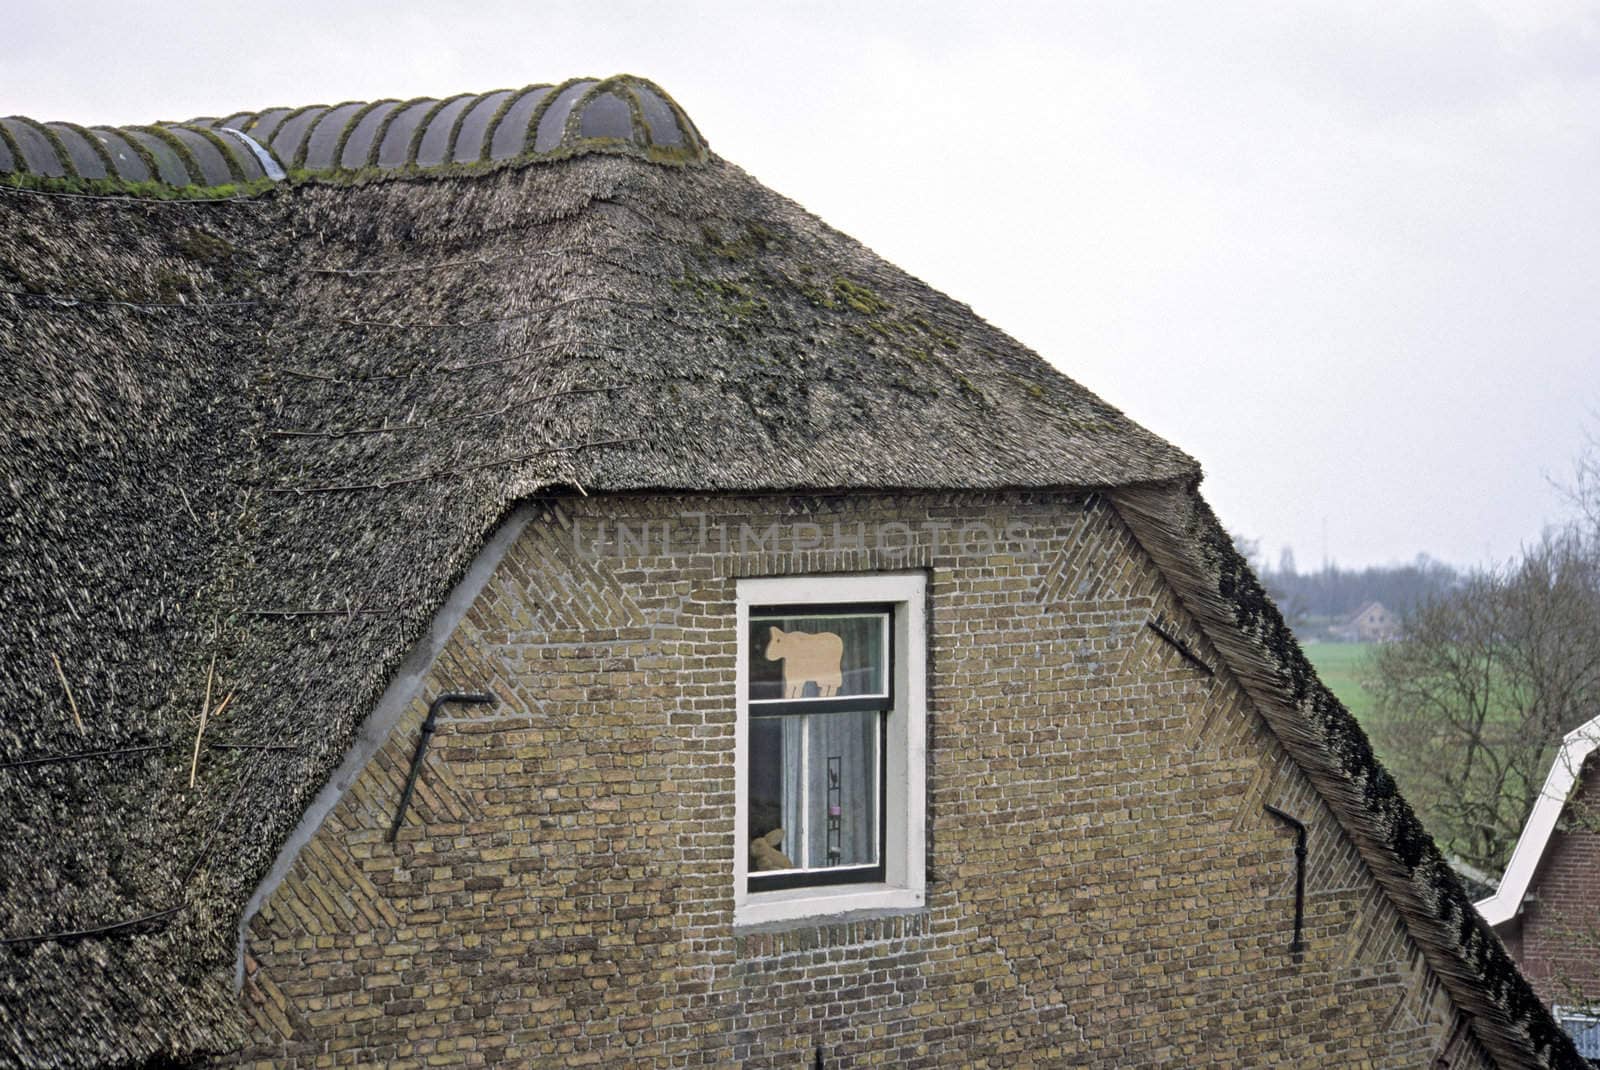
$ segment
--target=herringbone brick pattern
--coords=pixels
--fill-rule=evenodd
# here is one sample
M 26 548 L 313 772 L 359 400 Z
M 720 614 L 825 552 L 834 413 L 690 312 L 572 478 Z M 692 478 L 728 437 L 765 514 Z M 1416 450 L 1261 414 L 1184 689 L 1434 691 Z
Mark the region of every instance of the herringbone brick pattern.
M 1110 506 L 1092 496 L 964 495 L 815 497 L 604 497 L 562 502 L 564 514 L 533 523 L 464 621 L 410 711 L 251 925 L 249 977 L 241 1003 L 257 1038 L 243 1060 L 261 1065 L 810 1067 L 820 1047 L 824 1066 L 1188 1066 L 1485 1067 L 1489 1065 L 1355 851 Z M 735 576 L 923 568 L 930 574 L 928 908 L 915 914 L 740 932 L 732 927 Z M 497 692 L 497 708 L 456 710 L 442 722 L 398 843 L 384 841 L 428 699 L 447 688 Z M 1266 802 L 1300 816 L 1310 827 L 1305 953 L 1290 955 L 1294 889 L 1293 834 L 1262 812 Z M 713 540 L 633 536 L 697 512 Z M 604 522 L 629 524 L 630 537 L 590 553 L 580 546 Z M 1155 620 L 1218 673 L 1210 678 L 1146 624 Z M 906 528 L 885 546 L 852 534 L 892 523 Z M 951 537 L 980 519 L 991 537 Z

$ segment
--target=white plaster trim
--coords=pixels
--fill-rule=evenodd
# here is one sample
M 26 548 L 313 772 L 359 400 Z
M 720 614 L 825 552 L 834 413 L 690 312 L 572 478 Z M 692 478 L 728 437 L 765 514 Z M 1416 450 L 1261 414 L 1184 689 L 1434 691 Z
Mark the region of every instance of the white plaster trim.
M 1473 904 L 1491 927 L 1497 927 L 1517 917 L 1549 842 L 1550 837 L 1577 781 L 1586 759 L 1600 747 L 1600 715 L 1566 735 L 1532 811 L 1520 835 L 1504 875 L 1495 894 Z
M 403 660 L 357 734 L 339 767 L 309 806 L 246 905 L 239 921 L 236 955 L 235 989 L 243 985 L 245 948 L 250 921 L 280 885 L 297 858 L 373 756 L 384 745 L 406 709 L 415 700 L 435 662 L 501 562 L 539 510 L 531 505 L 518 506 L 489 538 L 431 620 L 426 631 Z
M 736 793 L 733 870 L 735 927 L 862 911 L 916 908 L 925 905 L 927 635 L 926 574 L 918 572 L 815 575 L 737 581 L 737 630 L 735 783 Z M 895 705 L 889 716 L 886 797 L 885 884 L 815 887 L 757 893 L 747 892 L 749 715 L 748 702 L 749 613 L 751 606 L 854 603 L 895 603 Z
M 859 884 L 828 887 L 809 887 L 747 895 L 742 905 L 736 908 L 736 929 L 813 917 L 829 918 L 854 912 L 875 912 L 897 910 L 912 910 L 924 906 L 925 892 L 884 884 Z

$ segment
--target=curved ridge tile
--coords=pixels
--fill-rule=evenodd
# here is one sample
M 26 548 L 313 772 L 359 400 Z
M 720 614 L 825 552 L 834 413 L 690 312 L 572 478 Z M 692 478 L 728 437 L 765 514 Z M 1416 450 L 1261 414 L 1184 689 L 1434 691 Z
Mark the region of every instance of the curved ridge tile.
M 48 124 L 66 150 L 76 176 L 89 179 L 101 179 L 113 177 L 113 173 L 108 169 L 105 158 L 96 149 L 96 144 L 88 136 L 61 123 Z
M 292 167 L 294 161 L 299 158 L 301 145 L 308 135 L 312 126 L 327 110 L 326 106 L 316 105 L 297 110 L 284 119 L 271 139 L 269 146 L 277 158 Z
M 566 139 L 567 120 L 579 98 L 590 88 L 599 83 L 592 80 L 581 80 L 570 83 L 561 89 L 540 117 L 532 146 L 534 152 L 543 153 L 552 151 L 560 147 Z
M 167 184 L 180 187 L 193 184 L 179 154 L 166 142 L 146 128 L 121 128 L 124 135 L 141 146 L 156 163 L 156 178 Z
M 111 155 L 102 139 L 92 131 L 76 123 L 63 121 L 50 125 L 73 132 L 86 143 L 93 154 L 98 158 L 107 179 L 116 179 L 116 169 Z
M 280 125 L 295 109 L 284 107 L 268 109 L 254 115 L 240 129 L 265 146 L 270 146 L 271 140 Z
M 401 101 L 389 99 L 372 102 L 352 120 L 339 155 L 339 168 L 344 169 L 354 169 L 366 166 L 370 158 L 376 135 L 384 128 L 391 112 L 402 106 Z
M 411 143 L 412 134 L 435 103 L 433 99 L 427 98 L 410 102 L 404 107 L 391 115 L 388 125 L 377 148 L 375 163 L 380 168 L 387 170 L 399 168 L 409 162 L 407 158 Z
M 636 85 L 632 87 L 640 106 L 652 145 L 673 148 L 684 146 L 685 138 L 673 108 L 650 86 Z
M 484 157 L 484 142 L 490 124 L 502 104 L 517 90 L 501 90 L 484 95 L 462 115 L 452 158 L 454 162 L 470 162 Z
M 691 164 L 706 161 L 708 150 L 682 109 L 653 83 L 627 74 L 444 97 L 271 108 L 148 125 L 86 128 L 67 122 L 43 124 L 19 115 L 0 120 L 0 175 L 138 183 L 153 181 L 201 191 L 263 180 L 281 181 L 290 171 L 311 175 L 366 169 L 460 173 L 449 165 L 488 162 L 518 165 L 588 153 L 622 154 L 660 163 Z
M 142 129 L 167 146 L 176 156 L 189 178 L 189 184 L 196 186 L 204 185 L 203 178 L 203 169 L 200 162 L 185 140 L 174 135 L 165 125 L 155 124 Z
M 215 141 L 226 154 L 238 180 L 248 182 L 267 177 L 266 171 L 263 163 L 246 137 L 238 132 L 236 128 L 219 126 L 212 131 Z
M 253 155 L 246 147 L 233 137 L 225 136 L 221 128 L 192 128 L 183 123 L 183 128 L 198 134 L 220 154 L 231 177 L 231 182 L 243 182 L 259 176 L 254 174 L 257 164 Z
M 331 108 L 318 119 L 303 142 L 294 166 L 314 170 L 331 170 L 337 166 L 335 155 L 355 117 L 367 106 L 365 102 L 347 102 Z
M 275 181 L 280 181 L 287 177 L 281 165 L 266 148 L 246 134 L 231 128 L 225 128 L 222 132 L 224 137 L 239 142 L 252 158 L 262 177 Z
M 408 166 L 415 166 L 423 137 L 441 110 L 449 104 L 461 98 L 465 93 L 454 96 L 435 100 L 421 116 L 413 127 L 410 139 L 405 151 L 405 159 Z
M 605 138 L 621 140 L 635 140 L 632 106 L 612 91 L 603 91 L 595 94 L 583 102 L 579 111 L 578 134 L 582 139 Z
M 67 170 L 54 145 L 42 128 L 25 118 L 14 116 L 3 120 L 20 152 L 23 164 L 30 173 L 47 177 L 66 177 Z
M 123 132 L 109 128 L 94 128 L 90 131 L 103 145 L 111 158 L 117 177 L 126 182 L 150 182 L 154 176 L 143 155 Z
M 521 155 L 526 151 L 530 123 L 553 87 L 545 85 L 531 87 L 510 104 L 493 130 L 489 158 L 493 160 L 502 160 Z
M 436 110 L 425 126 L 421 128 L 421 136 L 414 157 L 416 165 L 424 167 L 436 166 L 445 162 L 449 147 L 449 140 L 459 118 L 477 97 L 467 94 L 444 101 Z
M 178 126 L 163 126 L 167 133 L 185 145 L 199 170 L 196 183 L 202 185 L 220 185 L 235 181 L 238 177 L 230 165 L 224 152 L 199 131 Z

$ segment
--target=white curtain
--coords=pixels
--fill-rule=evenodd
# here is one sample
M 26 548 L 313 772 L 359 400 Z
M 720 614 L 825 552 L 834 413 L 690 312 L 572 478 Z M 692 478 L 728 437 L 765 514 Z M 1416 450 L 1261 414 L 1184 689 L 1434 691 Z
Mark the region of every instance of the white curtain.
M 806 866 L 803 844 L 802 778 L 805 717 L 787 716 L 782 718 L 783 771 L 782 814 L 781 820 L 784 832 L 783 853 L 798 867 Z

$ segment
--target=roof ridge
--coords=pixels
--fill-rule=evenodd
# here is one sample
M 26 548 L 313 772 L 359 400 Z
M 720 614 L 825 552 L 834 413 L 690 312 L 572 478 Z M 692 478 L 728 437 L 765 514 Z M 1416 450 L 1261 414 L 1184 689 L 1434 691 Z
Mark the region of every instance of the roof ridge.
M 488 122 L 468 133 L 463 120 L 482 101 L 508 91 L 414 98 L 397 104 L 384 114 L 362 164 L 346 167 L 341 157 L 352 134 L 385 99 L 230 113 L 232 127 L 210 117 L 92 129 L 91 136 L 63 140 L 56 127 L 81 132 L 74 124 L 40 122 L 16 115 L 0 122 L 0 185 L 78 193 L 151 195 L 154 186 L 188 197 L 229 197 L 259 193 L 284 180 L 345 180 L 387 175 L 455 176 L 592 154 L 626 155 L 661 164 L 699 165 L 710 159 L 709 147 L 683 109 L 652 81 L 626 73 L 603 78 L 572 78 L 557 85 L 537 84 L 509 92 Z M 221 156 L 227 175 L 207 167 L 177 130 L 203 137 Z M 131 158 L 106 152 L 106 131 L 130 143 L 137 155 Z M 520 123 L 521 136 L 502 139 L 499 131 L 506 120 Z M 221 138 L 222 129 L 251 138 L 255 146 Z M 271 112 L 276 120 L 263 138 L 254 129 Z M 381 151 L 395 129 L 401 138 L 391 153 Z M 443 156 L 424 155 L 424 145 L 444 145 Z M 337 133 L 322 127 L 339 112 Z

